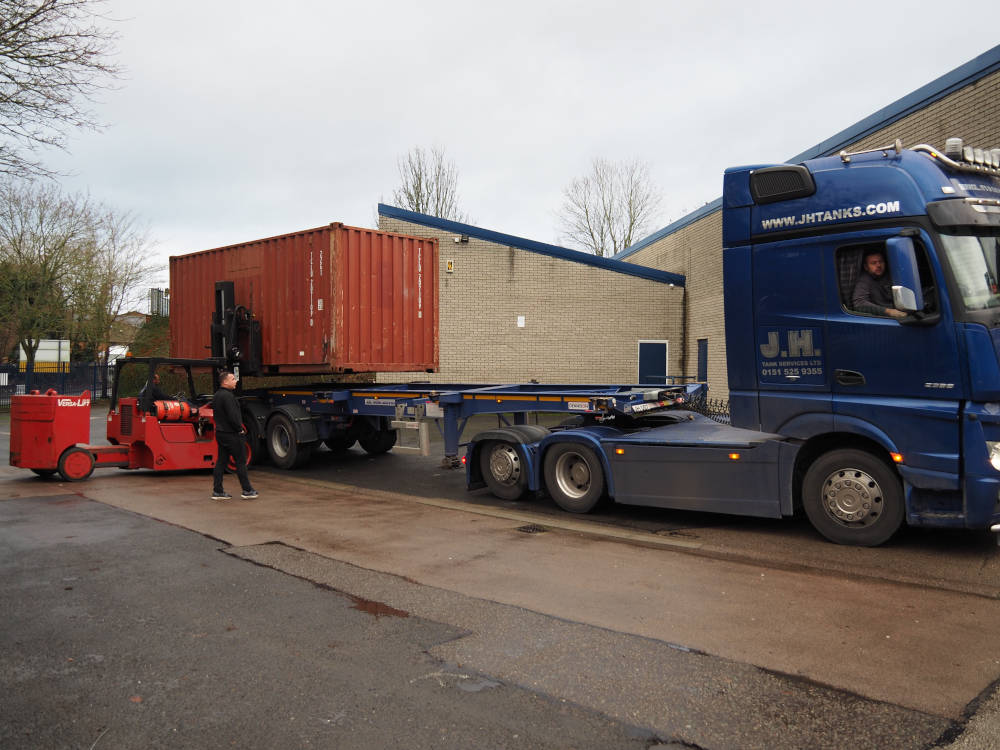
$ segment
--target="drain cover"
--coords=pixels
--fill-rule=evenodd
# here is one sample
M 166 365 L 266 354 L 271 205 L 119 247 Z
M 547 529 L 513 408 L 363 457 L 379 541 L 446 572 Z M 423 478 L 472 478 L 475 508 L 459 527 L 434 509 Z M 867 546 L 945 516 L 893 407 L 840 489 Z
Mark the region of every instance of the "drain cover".
M 545 527 L 535 524 L 530 524 L 515 529 L 520 532 L 530 534 L 543 533 L 547 531 Z

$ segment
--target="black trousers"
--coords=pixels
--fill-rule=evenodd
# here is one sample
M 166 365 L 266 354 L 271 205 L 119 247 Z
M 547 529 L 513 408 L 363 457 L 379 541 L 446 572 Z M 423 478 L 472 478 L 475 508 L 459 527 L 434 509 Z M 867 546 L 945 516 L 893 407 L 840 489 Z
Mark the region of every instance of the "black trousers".
M 213 473 L 213 491 L 219 492 L 223 491 L 223 478 L 225 469 L 231 456 L 235 463 L 237 476 L 244 491 L 253 490 L 249 480 L 246 467 L 246 457 L 243 436 L 235 433 L 222 433 L 216 432 L 217 452 L 218 454 Z

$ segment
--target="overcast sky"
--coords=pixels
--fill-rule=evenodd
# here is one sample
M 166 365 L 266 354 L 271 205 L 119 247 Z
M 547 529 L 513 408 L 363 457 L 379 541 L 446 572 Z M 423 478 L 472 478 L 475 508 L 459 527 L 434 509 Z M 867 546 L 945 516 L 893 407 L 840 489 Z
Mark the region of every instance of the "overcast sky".
M 95 110 L 106 129 L 72 136 L 68 153 L 51 154 L 48 165 L 74 174 L 61 183 L 144 219 L 150 228 L 160 258 L 336 222 L 373 227 L 379 200 L 389 201 L 398 182 L 397 158 L 416 145 L 443 147 L 458 167 L 460 206 L 479 227 L 558 244 L 555 215 L 564 187 L 597 157 L 646 160 L 663 197 L 661 227 L 719 196 L 726 166 L 784 161 L 1000 43 L 990 4 L 959 2 L 670 2 L 506 1 L 502 2 L 337 2 L 172 0 L 108 3 L 120 38 L 118 61 L 126 72 L 115 90 L 103 93 Z

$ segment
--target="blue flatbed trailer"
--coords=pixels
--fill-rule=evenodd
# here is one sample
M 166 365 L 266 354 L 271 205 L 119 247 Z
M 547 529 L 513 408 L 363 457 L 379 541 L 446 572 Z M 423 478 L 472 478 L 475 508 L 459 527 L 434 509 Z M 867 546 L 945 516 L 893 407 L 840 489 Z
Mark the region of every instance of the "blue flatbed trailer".
M 344 451 L 358 441 L 368 453 L 378 454 L 395 447 L 398 430 L 412 429 L 418 431 L 417 449 L 428 454 L 427 426 L 436 422 L 445 443 L 444 465 L 457 468 L 460 464 L 461 438 L 469 418 L 482 414 L 510 415 L 512 426 L 525 425 L 529 413 L 560 413 L 602 419 L 614 416 L 635 417 L 694 403 L 704 397 L 705 385 L 696 383 L 663 386 L 647 385 L 511 384 L 507 385 L 410 383 L 372 386 L 346 387 L 323 385 L 243 390 L 240 398 L 251 439 L 260 442 L 254 455 L 268 455 L 280 468 L 294 468 L 309 459 L 313 448 L 323 441 L 334 451 Z

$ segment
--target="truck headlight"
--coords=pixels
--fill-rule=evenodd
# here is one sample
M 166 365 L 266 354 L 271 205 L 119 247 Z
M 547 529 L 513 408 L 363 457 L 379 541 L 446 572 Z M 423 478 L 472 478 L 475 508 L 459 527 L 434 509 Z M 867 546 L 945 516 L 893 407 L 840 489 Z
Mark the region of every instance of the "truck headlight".
M 996 470 L 1000 471 L 1000 442 L 995 442 L 987 441 L 986 445 L 988 453 L 988 458 L 991 464 Z

